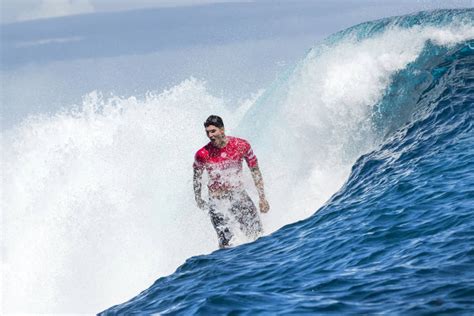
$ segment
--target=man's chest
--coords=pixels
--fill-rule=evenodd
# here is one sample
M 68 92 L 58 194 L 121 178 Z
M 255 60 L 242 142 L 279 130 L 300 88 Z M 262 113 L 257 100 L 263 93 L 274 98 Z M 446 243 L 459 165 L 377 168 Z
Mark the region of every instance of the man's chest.
M 218 150 L 213 150 L 209 152 L 206 163 L 210 168 L 225 168 L 241 164 L 243 159 L 243 154 L 239 151 L 232 148 L 225 148 Z

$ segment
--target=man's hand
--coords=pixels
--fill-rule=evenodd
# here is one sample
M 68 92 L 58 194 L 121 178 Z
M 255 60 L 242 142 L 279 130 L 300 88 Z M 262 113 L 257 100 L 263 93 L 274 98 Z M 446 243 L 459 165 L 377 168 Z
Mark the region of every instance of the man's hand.
M 262 176 L 260 171 L 258 165 L 257 165 L 250 169 L 257 191 L 259 195 L 259 204 L 260 212 L 263 213 L 267 213 L 269 210 L 269 204 L 265 197 L 264 190 L 264 186 Z
M 206 202 L 201 198 L 196 197 L 197 206 L 202 210 L 204 210 L 208 209 L 208 203 Z
M 269 205 L 268 201 L 264 198 L 260 198 L 259 206 L 260 208 L 260 212 L 262 213 L 266 213 L 268 212 L 270 207 L 269 206 Z

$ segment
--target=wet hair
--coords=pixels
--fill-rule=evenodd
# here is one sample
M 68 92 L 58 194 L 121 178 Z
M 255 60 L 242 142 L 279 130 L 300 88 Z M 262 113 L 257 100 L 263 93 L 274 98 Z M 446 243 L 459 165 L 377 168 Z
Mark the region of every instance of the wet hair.
M 206 127 L 206 128 L 211 125 L 213 125 L 219 128 L 223 128 L 224 126 L 224 124 L 222 118 L 216 115 L 210 115 L 206 120 L 204 123 L 204 127 Z

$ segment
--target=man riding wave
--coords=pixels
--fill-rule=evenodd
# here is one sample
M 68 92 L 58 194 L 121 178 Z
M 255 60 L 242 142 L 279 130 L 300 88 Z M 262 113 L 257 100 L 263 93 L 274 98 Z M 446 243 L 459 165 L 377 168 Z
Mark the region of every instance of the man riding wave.
M 199 208 L 208 210 L 213 225 L 217 233 L 220 248 L 229 247 L 233 235 L 230 225 L 232 216 L 239 224 L 240 230 L 249 238 L 255 239 L 264 232 L 257 209 L 245 190 L 242 178 L 242 164 L 245 160 L 251 172 L 259 197 L 260 212 L 265 213 L 269 211 L 269 204 L 265 197 L 263 179 L 258 165 L 258 161 L 248 141 L 240 138 L 225 135 L 224 122 L 219 116 L 212 115 L 203 123 L 210 142 L 196 152 L 193 166 L 194 172 L 193 183 L 196 202 Z M 201 194 L 203 172 L 208 171 L 209 181 L 208 185 L 209 197 L 209 202 L 204 201 Z

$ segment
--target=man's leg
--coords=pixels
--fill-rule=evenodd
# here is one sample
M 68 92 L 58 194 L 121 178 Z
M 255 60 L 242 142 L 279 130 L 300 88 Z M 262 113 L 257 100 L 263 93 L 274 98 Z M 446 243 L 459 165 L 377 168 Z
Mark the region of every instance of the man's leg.
M 237 193 L 233 196 L 231 211 L 233 213 L 240 225 L 240 229 L 244 232 L 246 236 L 250 238 L 255 239 L 263 233 L 263 227 L 256 206 L 246 192 L 242 191 Z
M 225 248 L 230 246 L 230 241 L 233 236 L 231 232 L 228 227 L 229 221 L 222 213 L 216 210 L 215 206 L 211 201 L 210 206 L 209 214 L 213 225 L 218 237 L 219 248 Z

